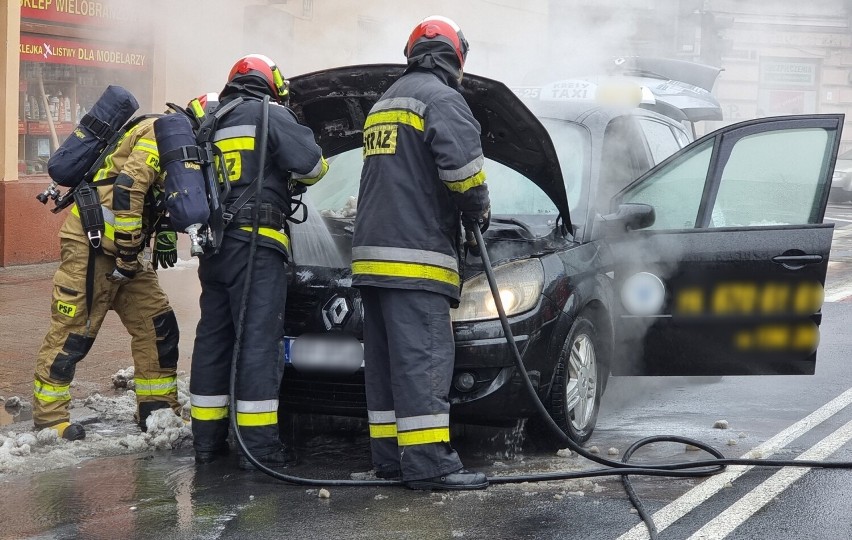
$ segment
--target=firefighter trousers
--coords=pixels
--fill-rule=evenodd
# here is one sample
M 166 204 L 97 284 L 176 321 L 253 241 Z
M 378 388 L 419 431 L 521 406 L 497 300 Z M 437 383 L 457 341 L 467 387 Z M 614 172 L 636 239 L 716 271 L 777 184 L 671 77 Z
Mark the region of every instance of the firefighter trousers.
M 218 254 L 201 259 L 198 273 L 201 285 L 200 312 L 192 358 L 190 383 L 192 427 L 195 451 L 218 451 L 226 445 L 229 427 L 229 379 L 240 306 L 244 289 L 246 267 L 249 259 L 249 243 L 241 240 L 226 237 Z M 283 367 L 282 345 L 287 284 L 287 265 L 285 255 L 276 249 L 258 246 L 255 256 L 252 280 L 245 317 L 237 375 L 236 396 L 237 423 L 247 447 L 255 457 L 267 456 L 281 449 L 278 424 L 278 399 Z
M 137 404 L 136 420 L 144 431 L 146 418 L 154 410 L 170 407 L 179 415 L 176 369 L 178 360 L 179 331 L 175 316 L 153 270 L 141 269 L 133 280 L 121 284 L 108 281 L 105 276 L 113 271 L 115 260 L 111 255 L 97 254 L 94 260 L 92 311 L 87 314 L 86 281 L 90 246 L 85 242 L 62 237 L 60 265 L 54 277 L 50 327 L 38 354 L 35 373 L 33 418 L 36 428 L 57 426 L 69 421 L 70 387 L 77 364 L 89 353 L 108 310 L 113 309 L 118 315 L 131 337 L 132 356 L 134 361 Z
M 462 468 L 462 463 L 450 444 L 449 414 L 451 409 L 448 397 L 454 365 L 455 345 L 450 316 L 450 299 L 442 294 L 426 291 L 371 287 L 360 287 L 364 310 L 364 344 L 366 393 L 373 465 L 378 470 L 400 469 L 403 481 L 426 479 L 454 472 Z

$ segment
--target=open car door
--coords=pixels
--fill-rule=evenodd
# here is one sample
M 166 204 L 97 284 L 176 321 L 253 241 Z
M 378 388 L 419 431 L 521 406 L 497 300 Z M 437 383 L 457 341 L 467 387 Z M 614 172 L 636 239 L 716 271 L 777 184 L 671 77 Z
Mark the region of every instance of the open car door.
M 692 143 L 628 186 L 613 199 L 613 208 L 624 210 L 637 203 L 653 206 L 656 216 L 654 224 L 644 229 L 607 234 L 603 241 L 614 279 L 615 333 L 617 349 L 612 366 L 613 375 L 695 375 L 814 374 L 823 292 L 834 225 L 822 223 L 843 123 L 844 115 L 803 115 L 752 120 L 723 128 Z

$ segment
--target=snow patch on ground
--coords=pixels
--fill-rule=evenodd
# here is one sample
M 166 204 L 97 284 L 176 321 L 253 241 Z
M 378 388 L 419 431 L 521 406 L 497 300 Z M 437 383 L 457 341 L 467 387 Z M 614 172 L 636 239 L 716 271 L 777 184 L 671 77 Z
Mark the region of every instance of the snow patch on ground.
M 87 434 L 86 440 L 72 442 L 59 438 L 55 430 L 47 428 L 34 433 L 31 422 L 20 422 L 0 429 L 0 478 L 14 474 L 27 474 L 71 466 L 90 458 L 175 449 L 191 446 L 192 435 L 189 423 L 189 408 L 188 381 L 178 379 L 178 399 L 181 405 L 181 416 L 176 416 L 171 409 L 155 410 L 146 421 L 147 432 L 142 432 L 134 421 L 136 406 L 136 396 L 133 390 L 117 390 L 116 396 L 97 393 L 72 402 L 75 415 L 81 412 L 83 416 L 88 416 L 85 427 Z M 132 366 L 113 375 L 113 381 L 120 380 L 119 373 L 132 386 Z
M 169 268 L 162 267 L 157 271 L 182 271 L 188 269 L 193 269 L 198 267 L 199 262 L 198 258 L 193 257 L 187 260 L 179 258 L 173 267 Z

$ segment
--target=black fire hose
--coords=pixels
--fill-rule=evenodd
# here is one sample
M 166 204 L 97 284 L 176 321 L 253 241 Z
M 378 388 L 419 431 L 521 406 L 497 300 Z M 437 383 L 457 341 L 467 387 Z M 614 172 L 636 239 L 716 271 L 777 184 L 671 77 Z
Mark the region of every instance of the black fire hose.
M 479 248 L 485 272 L 495 303 L 506 339 L 512 351 L 515 365 L 538 412 L 551 431 L 570 449 L 585 458 L 609 468 L 566 473 L 550 473 L 488 478 L 491 484 L 544 481 L 619 475 L 629 498 L 648 528 L 651 539 L 657 538 L 658 532 L 651 516 L 644 507 L 629 480 L 629 475 L 677 477 L 702 477 L 721 473 L 727 465 L 742 465 L 766 467 L 852 468 L 852 462 L 807 461 L 803 460 L 765 460 L 726 458 L 716 449 L 699 441 L 679 436 L 654 436 L 641 439 L 630 446 L 625 452 L 620 462 L 600 457 L 587 451 L 567 436 L 553 420 L 541 401 L 529 377 L 514 339 L 502 302 L 487 250 L 479 227 L 472 227 Z M 671 442 L 689 444 L 710 453 L 716 459 L 636 467 L 627 464 L 632 454 L 641 447 L 656 442 Z
M 249 248 L 249 254 L 238 316 L 231 364 L 229 384 L 229 402 L 230 424 L 239 448 L 247 459 L 260 471 L 274 478 L 298 485 L 315 486 L 385 486 L 401 484 L 399 481 L 387 480 L 362 481 L 348 480 L 331 480 L 309 479 L 283 474 L 264 465 L 247 448 L 241 435 L 237 421 L 237 401 L 236 390 L 237 370 L 241 349 L 245 318 L 253 275 L 254 263 L 256 253 L 260 215 L 260 195 L 262 191 L 267 149 L 269 97 L 264 97 L 261 127 L 259 166 L 255 189 L 255 203 L 252 209 L 252 227 Z
M 511 347 L 516 368 L 521 375 L 526 389 L 542 419 L 565 446 L 585 458 L 606 467 L 572 472 L 561 472 L 489 477 L 490 484 L 502 484 L 561 480 L 608 476 L 621 476 L 627 495 L 648 528 L 650 537 L 655 540 L 658 535 L 653 519 L 639 499 L 629 480 L 630 475 L 674 477 L 704 477 L 720 473 L 728 465 L 741 465 L 765 467 L 794 467 L 844 469 L 852 468 L 852 462 L 838 462 L 794 460 L 763 460 L 727 458 L 718 450 L 697 440 L 679 436 L 654 436 L 641 439 L 628 448 L 620 461 L 614 461 L 592 454 L 570 439 L 553 420 L 541 401 L 525 368 L 504 310 L 489 256 L 480 229 L 472 227 L 479 248 L 486 276 L 491 290 L 506 339 Z M 252 215 L 253 223 L 244 287 L 240 307 L 230 374 L 230 420 L 237 444 L 247 459 L 260 471 L 276 479 L 300 486 L 328 486 L 379 487 L 403 485 L 399 480 L 367 480 L 313 479 L 284 474 L 263 465 L 247 448 L 239 431 L 236 410 L 236 379 L 245 319 L 257 245 L 259 218 L 259 205 L 255 204 Z M 692 445 L 711 454 L 715 459 L 634 467 L 627 462 L 640 447 L 656 442 L 672 442 Z M 266 134 L 268 123 L 268 110 L 266 97 L 261 129 L 260 158 L 261 172 L 266 158 Z M 263 177 L 258 175 L 256 193 L 261 194 Z

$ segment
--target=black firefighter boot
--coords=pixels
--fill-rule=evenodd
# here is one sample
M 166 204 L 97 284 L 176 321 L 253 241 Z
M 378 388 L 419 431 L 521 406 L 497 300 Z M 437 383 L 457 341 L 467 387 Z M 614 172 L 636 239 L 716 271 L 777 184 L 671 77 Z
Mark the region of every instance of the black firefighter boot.
M 261 456 L 253 456 L 260 464 L 271 469 L 283 469 L 295 464 L 297 460 L 295 454 L 290 448 L 282 446 L 281 448 L 269 454 Z M 239 468 L 242 470 L 252 470 L 256 469 L 255 465 L 241 452 L 239 458 Z
M 472 490 L 485 489 L 488 485 L 488 481 L 485 473 L 468 471 L 464 468 L 457 471 L 440 476 L 426 479 L 409 481 L 405 482 L 406 487 L 415 490 Z

